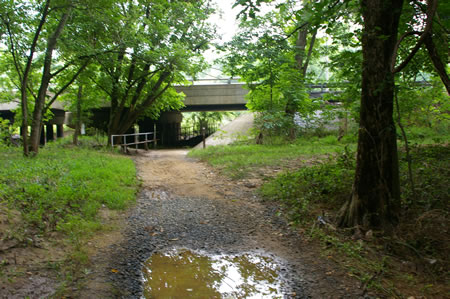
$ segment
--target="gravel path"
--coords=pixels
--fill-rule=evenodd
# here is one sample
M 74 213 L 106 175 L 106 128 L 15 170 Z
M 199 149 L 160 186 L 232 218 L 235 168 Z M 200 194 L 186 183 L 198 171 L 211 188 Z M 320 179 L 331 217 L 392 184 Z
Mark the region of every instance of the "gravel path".
M 320 256 L 317 248 L 309 247 L 301 239 L 299 234 L 288 230 L 286 225 L 280 218 L 275 216 L 275 208 L 261 202 L 254 194 L 254 186 L 248 186 L 222 177 L 200 162 L 186 158 L 186 150 L 164 150 L 137 154 L 135 159 L 143 185 L 136 205 L 129 215 L 122 233 L 123 237 L 121 242 L 111 246 L 98 259 L 108 260 L 108 279 L 112 280 L 115 288 L 118 292 L 114 296 L 124 298 L 142 298 L 141 273 L 142 264 L 153 253 L 178 248 L 184 248 L 204 251 L 211 254 L 232 254 L 253 252 L 271 256 L 282 264 L 282 277 L 290 286 L 285 290 L 286 298 L 359 298 L 358 283 L 350 279 L 331 262 Z

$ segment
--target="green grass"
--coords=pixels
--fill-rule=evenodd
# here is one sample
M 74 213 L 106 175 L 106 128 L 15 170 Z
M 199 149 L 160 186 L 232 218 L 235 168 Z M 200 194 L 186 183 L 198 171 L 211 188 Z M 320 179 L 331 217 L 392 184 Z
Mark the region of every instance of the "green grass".
M 0 202 L 20 212 L 27 226 L 43 233 L 57 229 L 62 231 L 69 235 L 85 233 L 97 229 L 98 225 L 96 217 L 98 211 L 103 205 L 111 209 L 123 209 L 134 200 L 137 189 L 137 183 L 134 164 L 129 158 L 112 154 L 107 151 L 97 151 L 85 148 L 69 147 L 63 147 L 58 143 L 48 145 L 42 149 L 36 157 L 30 158 L 23 157 L 21 149 L 15 148 L 0 147 Z
M 297 139 L 295 143 L 290 144 L 272 145 L 258 145 L 254 144 L 244 145 L 219 146 L 209 147 L 203 150 L 192 150 L 188 156 L 207 161 L 213 166 L 218 167 L 233 178 L 241 178 L 246 176 L 254 167 L 275 166 L 285 166 L 290 163 L 293 159 L 316 157 L 338 152 L 343 150 L 346 145 L 353 150 L 355 146 L 351 139 L 339 142 L 336 137 L 332 135 L 321 138 L 316 137 L 306 138 L 306 137 Z

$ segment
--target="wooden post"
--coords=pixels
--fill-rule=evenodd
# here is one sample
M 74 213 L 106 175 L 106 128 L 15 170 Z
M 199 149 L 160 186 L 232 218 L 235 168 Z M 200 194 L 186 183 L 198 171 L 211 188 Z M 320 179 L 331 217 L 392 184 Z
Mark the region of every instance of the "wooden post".
M 148 135 L 146 132 L 145 136 L 145 140 L 144 147 L 147 152 L 149 148 L 148 147 Z
M 206 139 L 205 137 L 206 133 L 205 135 L 206 131 L 205 133 L 205 127 L 202 127 L 203 144 L 203 148 L 204 150 L 206 146 L 206 142 L 205 138 Z
M 156 123 L 154 123 L 153 138 L 153 146 L 155 149 L 157 145 L 156 130 Z
M 137 135 L 133 136 L 136 138 L 134 138 L 135 146 L 136 151 L 138 148 L 139 136 Z

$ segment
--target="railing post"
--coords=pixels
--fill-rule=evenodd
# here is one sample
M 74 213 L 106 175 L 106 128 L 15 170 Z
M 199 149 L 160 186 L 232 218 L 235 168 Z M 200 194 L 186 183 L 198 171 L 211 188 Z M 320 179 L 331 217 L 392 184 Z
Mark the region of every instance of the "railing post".
M 204 131 L 206 131 L 205 127 L 202 127 L 203 142 L 203 149 L 205 149 L 206 145 L 205 134 L 206 132 Z
M 153 146 L 155 149 L 157 145 L 156 130 L 156 123 L 154 124 L 153 139 Z
M 145 133 L 145 140 L 144 147 L 147 152 L 148 150 L 148 133 Z
M 138 147 L 138 143 L 137 143 L 139 140 L 139 135 L 135 135 L 134 138 L 135 136 L 134 140 L 135 144 L 135 148 L 137 151 Z

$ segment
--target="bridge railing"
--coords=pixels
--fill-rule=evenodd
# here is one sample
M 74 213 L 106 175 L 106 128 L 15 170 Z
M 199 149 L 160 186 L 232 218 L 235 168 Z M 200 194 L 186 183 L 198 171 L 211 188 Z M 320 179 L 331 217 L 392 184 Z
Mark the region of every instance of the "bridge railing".
M 192 127 L 182 127 L 178 135 L 178 140 L 182 141 L 191 139 L 192 138 L 200 136 L 203 134 L 203 129 L 192 126 Z M 204 133 L 208 136 L 212 134 L 218 130 L 218 126 L 216 125 L 209 125 L 204 127 Z
M 146 132 L 144 133 L 123 134 L 117 135 L 111 135 L 111 143 L 112 147 L 117 146 L 121 146 L 124 151 L 125 151 L 128 146 L 134 145 L 137 150 L 139 144 L 144 144 L 144 146 L 147 151 L 148 147 L 148 143 L 152 143 L 155 148 L 157 144 L 156 133 L 157 132 Z M 131 142 L 129 142 L 130 138 L 130 137 L 134 137 Z M 118 139 L 120 141 L 115 143 L 113 142 Z

